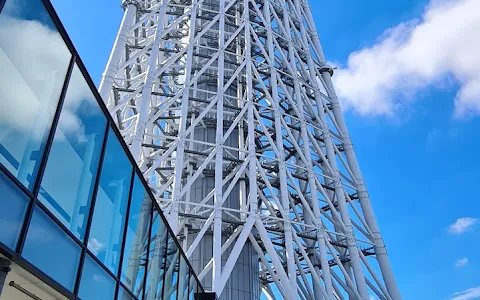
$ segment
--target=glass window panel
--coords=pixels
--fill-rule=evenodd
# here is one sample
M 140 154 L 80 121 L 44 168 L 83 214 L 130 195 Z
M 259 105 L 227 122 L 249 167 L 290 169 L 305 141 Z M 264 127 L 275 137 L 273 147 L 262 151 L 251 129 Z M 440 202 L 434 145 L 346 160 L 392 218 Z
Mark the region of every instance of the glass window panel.
M 198 283 L 195 277 L 191 274 L 189 281 L 189 300 L 195 300 L 195 295 L 198 291 Z M 193 270 L 190 270 L 190 272 L 193 272 Z
M 130 212 L 127 226 L 127 230 L 123 260 L 122 264 L 121 277 L 122 282 L 132 291 L 137 291 L 143 282 L 145 274 L 145 260 L 147 251 L 152 202 L 141 181 L 137 176 L 135 176 L 130 208 Z
M 112 129 L 110 129 L 107 144 L 105 157 L 102 168 L 100 180 L 100 185 L 97 193 L 88 245 L 88 247 L 96 257 L 102 261 L 114 274 L 117 274 L 123 237 L 126 209 L 129 196 L 129 191 L 132 173 L 132 166 Z
M 167 239 L 168 234 L 166 226 L 157 211 L 153 211 L 153 221 L 151 233 L 151 238 L 149 254 L 149 266 L 150 266 L 147 276 L 146 299 L 158 298 L 162 299 L 162 292 L 165 268 L 165 259 Z M 151 296 L 154 292 L 155 297 Z
M 120 285 L 119 291 L 117 296 L 117 300 L 135 300 L 137 299 L 133 296 L 126 290 L 122 287 Z
M 83 240 L 96 176 L 100 158 L 102 145 L 107 122 L 105 117 L 82 74 L 79 68 L 75 65 L 71 77 L 57 128 L 40 189 L 39 198 L 42 202 L 74 235 Z
M 29 202 L 29 198 L 4 174 L 0 170 L 0 207 L 3 207 L 0 210 L 0 242 L 1 242 L 12 249 L 15 249 L 21 229 L 26 211 Z
M 84 300 L 105 300 L 114 299 L 115 289 L 115 282 L 113 278 L 97 263 L 88 255 L 87 255 L 84 263 L 80 285 L 79 292 L 79 297 Z
M 34 184 L 54 114 L 65 78 L 71 56 L 69 51 L 49 16 L 41 0 L 24 1 L 20 0 L 8 0 L 0 15 L 0 162 L 26 186 L 32 189 Z
M 167 255 L 165 267 L 166 271 L 165 280 L 165 284 L 163 296 L 164 299 L 175 300 L 177 297 L 178 282 L 179 276 L 178 277 L 179 265 L 179 255 L 180 253 L 178 248 L 173 237 L 169 233 L 167 247 Z
M 178 299 L 187 299 L 188 297 L 188 292 L 189 278 L 190 274 L 188 265 L 185 260 L 184 256 L 180 255 L 179 279 L 178 286 L 179 286 L 178 291 Z
M 79 246 L 59 227 L 52 220 L 40 207 L 35 207 L 23 250 L 22 256 L 41 270 L 68 289 L 73 290 L 81 250 Z

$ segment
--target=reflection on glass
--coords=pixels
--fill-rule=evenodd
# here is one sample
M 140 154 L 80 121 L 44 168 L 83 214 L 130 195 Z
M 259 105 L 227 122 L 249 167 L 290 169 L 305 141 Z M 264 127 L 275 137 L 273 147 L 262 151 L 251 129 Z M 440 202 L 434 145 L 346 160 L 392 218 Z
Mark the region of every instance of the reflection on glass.
M 149 265 L 147 277 L 146 295 L 146 299 L 162 299 L 162 292 L 165 269 L 166 250 L 167 238 L 167 228 L 157 211 L 153 211 L 153 221 L 151 233 L 151 239 L 149 255 Z
M 135 296 L 134 298 L 128 291 L 121 287 L 120 286 L 117 298 L 117 300 L 135 300 Z
M 27 196 L 5 175 L 0 170 L 0 242 L 14 250 L 18 239 L 29 200 Z
M 103 269 L 87 254 L 84 264 L 81 279 L 79 293 L 79 297 L 84 300 L 97 300 L 104 299 L 106 300 L 114 298 L 115 290 L 115 282 L 113 278 Z
M 102 143 L 104 137 L 106 125 L 106 118 L 99 106 L 83 76 L 77 66 L 75 66 L 71 77 L 57 128 L 40 189 L 39 198 L 60 221 L 71 230 L 74 235 L 83 241 L 95 179 L 100 158 Z
M 179 275 L 178 273 L 179 269 L 179 256 L 180 252 L 175 242 L 173 237 L 169 234 L 168 238 L 167 249 L 167 255 L 165 267 L 166 271 L 165 280 L 165 286 L 163 296 L 164 300 L 165 299 L 175 300 L 177 298 L 177 294 Z
M 50 18 L 41 0 L 24 1 L 20 0 L 8 0 L 0 16 L 0 162 L 26 186 L 32 190 L 35 181 L 54 113 L 56 109 L 71 55 Z
M 105 157 L 102 168 L 100 180 L 100 185 L 98 189 L 88 244 L 88 247 L 96 257 L 102 261 L 114 274 L 117 274 L 123 237 L 126 209 L 129 196 L 129 191 L 132 173 L 133 168 L 113 130 L 110 128 L 107 144 Z
M 144 262 L 146 257 L 148 242 L 148 235 L 150 223 L 151 210 L 152 202 L 141 181 L 137 176 L 135 176 L 130 208 L 130 212 L 127 224 L 127 231 L 121 274 L 121 281 L 132 291 L 140 290 L 145 276 L 145 266 Z
M 78 264 L 80 253 L 80 247 L 57 226 L 39 207 L 35 207 L 23 250 L 22 256 L 41 270 L 68 289 L 73 290 Z
M 190 271 L 185 259 L 181 254 L 180 259 L 179 277 L 178 286 L 179 286 L 178 291 L 178 299 L 183 300 L 187 299 L 188 297 L 188 290 Z
M 198 291 L 198 283 L 192 273 L 193 271 L 194 270 L 190 270 L 191 274 L 190 273 L 189 284 L 189 295 L 188 299 L 191 300 L 195 300 L 195 293 L 199 292 Z

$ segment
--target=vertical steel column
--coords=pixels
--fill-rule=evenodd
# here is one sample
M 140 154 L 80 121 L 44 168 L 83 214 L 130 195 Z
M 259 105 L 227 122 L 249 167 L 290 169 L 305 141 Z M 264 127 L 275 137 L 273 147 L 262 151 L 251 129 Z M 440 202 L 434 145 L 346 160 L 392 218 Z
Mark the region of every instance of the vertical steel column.
M 225 0 L 219 0 L 219 16 L 218 47 L 218 61 L 217 84 L 217 107 L 216 122 L 216 135 L 215 148 L 216 152 L 215 163 L 215 183 L 213 233 L 213 260 L 212 283 L 212 289 L 220 296 L 217 285 L 220 282 L 222 269 L 221 253 L 222 237 L 222 211 L 221 209 L 223 201 L 223 174 L 224 170 L 223 165 L 223 147 L 224 105 L 224 79 L 225 57 Z
M 137 11 L 137 7 L 138 3 L 134 0 L 125 0 L 122 5 L 124 6 L 125 10 L 124 16 L 123 16 L 119 31 L 115 40 L 112 51 L 109 58 L 105 72 L 102 74 L 102 78 L 99 87 L 99 94 L 106 103 L 108 108 L 111 108 L 115 104 L 113 100 L 107 102 L 112 91 L 115 76 L 118 71 L 118 65 L 125 49 L 126 44 L 130 27 L 134 22 Z
M 292 230 L 291 222 L 287 217 L 290 213 L 289 206 L 290 208 L 289 201 L 285 200 L 282 204 L 285 218 L 284 223 L 285 245 L 286 252 L 287 269 L 292 286 L 293 291 L 297 297 L 296 280 L 293 279 L 297 277 L 296 276 L 295 263 L 293 255 L 294 255 L 293 247 Z M 293 55 L 294 55 L 292 47 L 293 47 L 293 42 L 291 38 L 289 26 L 289 18 L 288 11 L 285 5 L 285 9 L 283 11 L 283 17 L 284 25 L 288 34 L 288 38 L 287 38 L 290 58 L 291 68 L 294 64 Z M 297 72 L 293 71 L 291 76 L 296 77 L 296 73 Z M 295 92 L 298 92 L 297 87 L 299 86 L 295 85 Z M 299 97 L 301 95 L 297 94 L 295 96 Z M 284 5 L 287 4 L 283 1 L 282 1 Z
M 320 261 L 322 269 L 326 292 L 329 298 L 330 299 L 334 299 L 332 282 L 330 272 L 330 268 L 328 264 L 326 249 L 325 238 L 325 234 L 318 204 L 318 200 L 316 194 L 316 188 L 315 190 L 315 194 L 312 190 L 312 208 L 316 218 L 317 234 L 317 240 L 319 244 L 320 257 Z M 307 56 L 308 70 L 311 78 L 316 78 L 313 59 L 312 60 L 312 56 Z M 304 45 L 308 45 L 307 34 L 304 26 L 300 26 L 301 31 Z M 320 93 L 316 82 L 311 82 L 316 96 L 319 97 Z M 300 5 L 299 0 L 295 0 L 295 6 L 297 10 L 297 13 L 301 13 L 301 9 Z M 315 286 L 315 295 L 319 295 L 318 287 Z M 314 175 L 309 172 L 309 178 Z M 311 184 L 311 186 L 317 186 Z M 313 198 L 315 196 L 315 201 Z M 311 161 L 311 158 L 308 159 Z
M 164 21 L 167 1 L 163 1 L 157 17 L 156 30 L 155 28 L 154 40 L 151 46 L 151 50 L 147 68 L 147 74 L 145 78 L 145 82 L 142 89 L 139 112 L 138 116 L 138 120 L 134 129 L 135 133 L 131 145 L 130 150 L 134 158 L 140 163 L 142 158 L 142 144 L 144 141 L 144 135 L 146 131 L 149 118 L 149 110 L 151 102 L 153 90 L 156 78 L 155 74 L 157 69 L 157 63 L 162 33 L 164 29 Z
M 341 133 L 348 162 L 353 173 L 354 173 L 360 201 L 367 223 L 373 232 L 374 236 L 375 250 L 377 254 L 377 258 L 388 290 L 394 300 L 398 300 L 402 299 L 387 255 L 386 248 L 373 212 L 370 201 L 354 150 L 343 116 L 340 105 L 331 80 L 330 69 L 322 69 L 321 76 L 325 83 L 327 92 L 332 105 L 332 110 Z M 310 8 L 307 1 L 303 0 L 307 19 L 311 26 L 313 33 L 312 38 L 316 48 L 320 56 L 319 59 L 322 64 L 326 62 L 320 42 L 318 34 L 316 30 Z
M 275 52 L 273 46 L 273 34 L 271 26 L 270 11 L 270 2 L 266 0 L 264 8 L 266 21 L 267 21 L 267 41 L 269 58 L 270 72 L 271 72 L 270 81 L 272 92 L 275 121 L 276 146 L 279 154 L 278 159 L 280 183 L 280 195 L 283 214 L 285 216 L 284 227 L 286 250 L 287 269 L 294 294 L 297 294 L 296 281 L 292 279 L 297 277 L 294 264 L 293 249 L 292 231 L 291 224 L 288 220 L 288 217 L 290 213 L 290 208 L 288 187 L 286 175 L 286 170 L 281 119 L 282 117 L 279 105 L 278 104 L 279 99 L 277 81 L 278 80 L 276 68 L 274 64 L 275 60 Z
M 182 99 L 180 116 L 181 116 L 179 127 L 178 139 L 178 143 L 176 151 L 175 163 L 175 167 L 178 171 L 174 175 L 172 201 L 170 213 L 168 217 L 169 224 L 173 232 L 177 232 L 178 224 L 178 215 L 180 196 L 182 184 L 183 167 L 186 135 L 185 136 L 188 109 L 191 80 L 192 73 L 193 53 L 194 42 L 196 34 L 196 23 L 198 4 L 198 0 L 193 0 L 190 17 L 189 42 L 187 46 L 187 50 L 185 74 L 185 85 L 182 92 Z
M 377 255 L 377 259 L 388 291 L 394 300 L 402 300 L 388 257 L 385 244 L 382 237 L 375 217 L 373 211 L 367 190 L 362 176 L 360 170 L 349 134 L 344 121 L 339 102 L 332 84 L 330 72 L 326 71 L 322 71 L 322 77 L 328 88 L 327 92 L 332 103 L 332 110 L 338 125 L 341 131 L 346 156 L 351 169 L 355 176 L 356 185 L 360 202 L 365 219 L 373 234 L 373 240 L 375 244 L 375 251 Z

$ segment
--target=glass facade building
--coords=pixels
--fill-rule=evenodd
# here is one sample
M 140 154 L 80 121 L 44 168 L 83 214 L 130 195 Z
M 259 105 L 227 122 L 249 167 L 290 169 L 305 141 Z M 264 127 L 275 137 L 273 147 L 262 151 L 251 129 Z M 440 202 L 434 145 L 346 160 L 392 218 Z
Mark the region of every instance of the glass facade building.
M 0 284 L 0 299 L 123 299 L 191 299 L 203 290 L 187 259 L 128 150 L 98 94 L 93 83 L 51 5 L 48 0 L 0 0 L 0 263 L 12 264 L 2 271 L 7 277 L 2 291 Z

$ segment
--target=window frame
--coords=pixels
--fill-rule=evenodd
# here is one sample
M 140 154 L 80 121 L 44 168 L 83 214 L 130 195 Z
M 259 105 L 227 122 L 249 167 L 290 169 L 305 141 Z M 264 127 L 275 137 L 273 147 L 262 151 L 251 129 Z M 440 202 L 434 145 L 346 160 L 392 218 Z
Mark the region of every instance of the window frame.
M 175 235 L 148 185 L 145 179 L 123 139 L 98 91 L 85 66 L 53 7 L 49 0 L 37 0 L 43 5 L 71 55 L 57 106 L 55 110 L 36 178 L 32 192 L 26 187 L 4 166 L 0 163 L 0 171 L 13 182 L 16 187 L 28 197 L 29 201 L 23 223 L 21 228 L 16 247 L 12 249 L 0 242 L 0 253 L 24 268 L 69 299 L 77 299 L 83 267 L 86 255 L 90 255 L 105 271 L 114 278 L 116 283 L 114 299 L 118 297 L 120 287 L 131 294 L 129 290 L 121 280 L 121 275 L 126 237 L 126 230 L 131 207 L 131 199 L 135 176 L 139 179 L 151 201 L 150 219 L 148 227 L 148 234 L 146 262 L 148 267 L 150 252 L 154 212 L 158 213 L 160 221 L 166 226 L 167 234 L 166 245 L 173 241 L 179 252 L 178 260 L 180 265 L 180 259 L 184 259 L 190 275 L 197 284 L 197 292 L 205 291 L 200 282 Z M 75 65 L 77 66 L 106 118 L 105 133 L 102 146 L 100 159 L 97 172 L 83 241 L 81 241 L 38 199 L 38 195 L 52 146 L 69 85 Z M 106 147 L 110 128 L 114 134 L 109 138 L 117 138 L 132 167 L 131 183 L 129 189 L 127 207 L 123 228 L 119 267 L 117 274 L 113 274 L 87 247 L 93 216 Z M 21 256 L 27 233 L 36 206 L 41 210 L 62 230 L 82 248 L 74 286 L 73 293 L 68 290 L 31 263 Z M 147 282 L 143 279 L 143 291 L 140 298 L 145 298 Z M 8 0 L 0 0 L 0 15 L 5 5 Z M 164 263 L 165 264 L 167 252 L 165 252 Z M 148 270 L 143 274 L 147 278 Z M 162 292 L 165 287 L 163 283 Z

